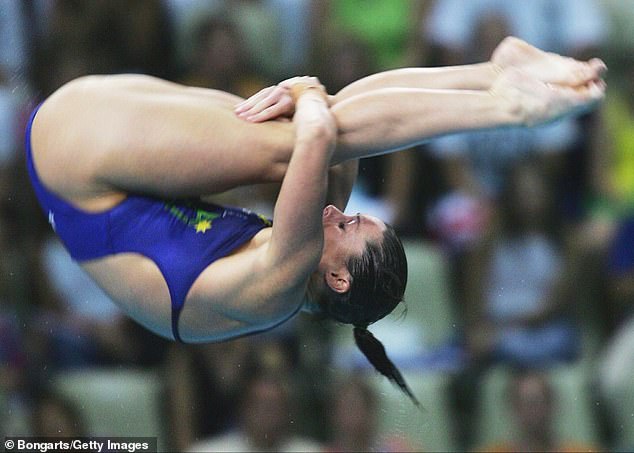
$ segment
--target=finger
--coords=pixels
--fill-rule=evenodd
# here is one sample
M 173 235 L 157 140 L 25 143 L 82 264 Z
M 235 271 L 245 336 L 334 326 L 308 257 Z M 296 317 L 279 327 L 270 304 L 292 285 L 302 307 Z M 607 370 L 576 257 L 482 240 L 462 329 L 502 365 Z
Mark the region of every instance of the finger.
M 244 101 L 236 105 L 234 110 L 237 115 L 253 107 L 258 102 L 262 99 L 267 96 L 270 91 L 270 86 L 269 88 L 262 90 Z
M 285 114 L 290 112 L 291 108 L 293 107 L 293 103 L 290 97 L 285 97 L 277 103 L 266 108 L 260 112 L 249 116 L 245 118 L 247 121 L 254 122 L 263 122 L 275 118 L 277 118 Z
M 275 90 L 276 86 L 271 86 L 273 87 L 268 87 L 261 90 L 259 92 L 238 104 L 236 105 L 235 109 L 235 113 L 239 114 L 251 108 L 263 99 L 267 97 L 271 92 Z
M 286 89 L 277 87 L 276 89 L 269 93 L 269 95 L 262 99 L 250 108 L 239 113 L 238 116 L 245 118 L 253 116 L 278 103 L 284 94 L 286 94 Z
M 260 112 L 266 108 L 276 103 L 280 95 L 276 95 L 273 91 L 265 97 L 254 103 L 241 111 L 242 112 L 237 113 L 239 117 L 245 118 L 253 115 Z

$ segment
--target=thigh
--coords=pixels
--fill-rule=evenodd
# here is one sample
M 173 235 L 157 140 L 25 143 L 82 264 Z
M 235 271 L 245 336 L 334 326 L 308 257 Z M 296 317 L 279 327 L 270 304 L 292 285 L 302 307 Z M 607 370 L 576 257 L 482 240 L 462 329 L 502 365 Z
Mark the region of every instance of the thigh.
M 144 76 L 100 76 L 81 79 L 62 88 L 42 105 L 33 126 L 32 137 L 34 157 L 43 180 L 59 193 L 72 198 L 83 194 L 95 194 L 110 191 L 150 193 L 154 195 L 175 197 L 217 193 L 240 185 L 281 180 L 292 151 L 293 139 L 293 123 L 273 122 L 258 124 L 248 123 L 236 117 L 232 110 L 238 97 L 217 91 L 186 87 Z

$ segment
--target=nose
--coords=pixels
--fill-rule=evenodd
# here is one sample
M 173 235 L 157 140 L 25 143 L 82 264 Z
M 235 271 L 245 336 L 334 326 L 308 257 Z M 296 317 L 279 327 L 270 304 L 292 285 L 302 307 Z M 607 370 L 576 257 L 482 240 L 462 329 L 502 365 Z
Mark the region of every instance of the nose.
M 323 218 L 332 222 L 347 222 L 355 219 L 355 216 L 349 216 L 345 214 L 334 205 L 328 205 L 323 212 Z

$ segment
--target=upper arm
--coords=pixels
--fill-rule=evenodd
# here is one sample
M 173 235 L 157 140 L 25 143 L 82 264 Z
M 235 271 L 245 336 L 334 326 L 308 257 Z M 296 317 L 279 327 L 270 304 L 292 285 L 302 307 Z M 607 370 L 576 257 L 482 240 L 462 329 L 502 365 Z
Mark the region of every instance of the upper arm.
M 216 334 L 241 332 L 261 328 L 262 326 L 275 324 L 295 312 L 302 303 L 308 278 L 303 274 L 301 279 L 296 277 L 297 271 L 288 265 L 274 266 L 265 250 L 266 245 L 256 249 L 241 252 L 219 259 L 205 269 L 191 288 L 188 298 L 181 315 L 181 326 L 184 336 L 199 337 L 209 336 L 210 329 Z

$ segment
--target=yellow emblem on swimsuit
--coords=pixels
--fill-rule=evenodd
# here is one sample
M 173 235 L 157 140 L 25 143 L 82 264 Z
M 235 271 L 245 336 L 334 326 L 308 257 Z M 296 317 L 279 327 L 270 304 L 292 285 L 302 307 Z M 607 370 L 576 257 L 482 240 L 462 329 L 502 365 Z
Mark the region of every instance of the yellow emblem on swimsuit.
M 220 214 L 197 208 L 195 208 L 195 217 L 188 216 L 185 210 L 172 203 L 165 203 L 164 208 L 174 217 L 189 226 L 193 227 L 197 233 L 204 233 L 212 228 L 212 223 L 215 218 L 220 217 Z
M 204 233 L 209 229 L 211 228 L 212 224 L 213 223 L 209 220 L 205 219 L 206 220 L 201 220 L 196 223 L 195 225 L 196 233 Z

